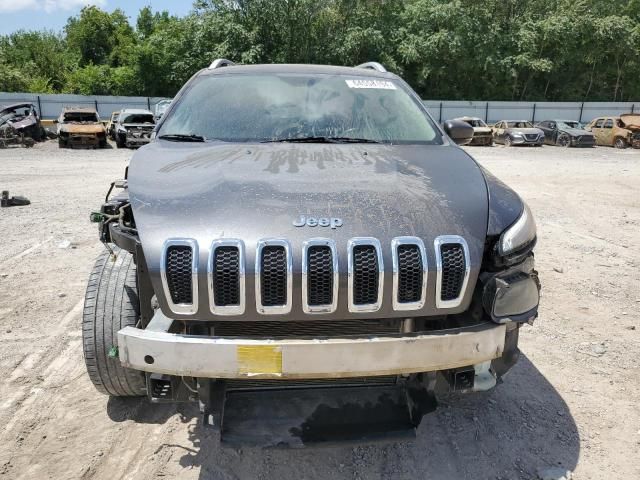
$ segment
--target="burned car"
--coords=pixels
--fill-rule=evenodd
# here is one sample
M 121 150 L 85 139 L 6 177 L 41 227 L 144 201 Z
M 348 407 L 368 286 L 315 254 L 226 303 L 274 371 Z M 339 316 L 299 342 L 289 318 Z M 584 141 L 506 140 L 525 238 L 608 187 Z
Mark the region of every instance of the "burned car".
M 556 145 L 566 147 L 591 147 L 595 146 L 595 138 L 592 133 L 584 129 L 580 122 L 568 120 L 545 120 L 535 125 L 544 132 L 545 138 L 545 143 L 552 145 Z
M 459 120 L 469 124 L 473 128 L 474 132 L 473 138 L 469 144 L 470 145 L 482 145 L 489 146 L 493 145 L 493 133 L 491 128 L 481 119 L 477 117 L 461 117 L 456 120 Z
M 45 133 L 40 121 L 35 105 L 28 103 L 16 103 L 0 108 L 0 146 L 15 145 L 23 145 L 27 147 L 33 146 L 36 141 L 40 141 L 46 139 Z
M 106 128 L 100 121 L 97 111 L 93 108 L 81 107 L 64 107 L 59 117 L 56 121 L 59 147 L 62 148 L 78 146 L 98 148 L 107 146 Z
M 492 128 L 494 141 L 503 144 L 507 147 L 517 145 L 542 146 L 545 141 L 545 136 L 543 131 L 539 128 L 533 126 L 530 121 L 522 120 L 518 121 L 510 120 L 503 120 L 496 123 Z
M 155 119 L 153 113 L 147 110 L 137 109 L 125 109 L 120 112 L 114 131 L 116 144 L 118 148 L 135 148 L 149 143 L 151 135 L 155 126 Z
M 118 119 L 120 112 L 118 111 L 116 112 L 112 112 L 111 116 L 106 126 L 107 136 L 110 138 L 115 141 L 115 130 Z
M 540 287 L 534 265 L 535 221 L 526 202 L 455 144 L 467 144 L 474 130 L 464 122 L 449 120 L 442 129 L 432 118 L 418 95 L 400 78 L 377 63 L 348 67 L 305 65 L 236 65 L 227 60 L 218 60 L 189 79 L 157 127 L 152 143 L 134 153 L 124 179 L 113 183 L 104 204 L 91 215 L 107 248 L 99 257 L 89 278 L 83 316 L 84 357 L 90 379 L 99 391 L 112 396 L 147 396 L 151 402 L 199 402 L 204 424 L 218 430 L 222 443 L 298 447 L 331 441 L 367 441 L 414 435 L 423 415 L 436 409 L 436 392 L 474 392 L 490 390 L 517 361 L 519 328 L 537 318 Z
M 614 116 L 610 117 L 600 117 L 593 120 L 585 127 L 592 132 L 595 137 L 597 145 L 609 146 L 613 146 L 620 149 L 624 149 L 630 146 L 634 148 L 640 148 L 640 114 L 629 113 L 621 115 L 618 117 Z

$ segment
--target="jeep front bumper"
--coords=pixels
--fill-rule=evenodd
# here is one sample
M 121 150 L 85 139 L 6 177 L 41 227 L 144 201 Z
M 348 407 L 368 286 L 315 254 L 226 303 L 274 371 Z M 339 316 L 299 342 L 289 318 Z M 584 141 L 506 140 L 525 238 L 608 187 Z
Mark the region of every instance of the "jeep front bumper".
M 405 374 L 444 370 L 479 364 L 502 356 L 505 344 L 506 326 L 489 323 L 460 329 L 392 336 L 375 336 L 320 339 L 255 339 L 211 337 L 168 333 L 168 324 L 165 320 L 165 328 L 157 328 L 156 315 L 146 330 L 127 326 L 118 332 L 119 358 L 124 367 L 153 373 L 204 378 L 237 379 L 247 378 L 282 379 L 344 378 L 366 376 Z

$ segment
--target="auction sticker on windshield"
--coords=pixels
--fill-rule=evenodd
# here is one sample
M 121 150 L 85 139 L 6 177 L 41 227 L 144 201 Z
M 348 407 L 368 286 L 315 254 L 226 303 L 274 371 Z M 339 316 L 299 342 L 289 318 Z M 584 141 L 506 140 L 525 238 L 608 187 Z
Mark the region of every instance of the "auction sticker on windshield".
M 366 89 L 380 89 L 395 90 L 396 86 L 390 81 L 384 80 L 378 80 L 370 79 L 372 80 L 356 79 L 348 79 L 350 80 L 345 80 L 349 88 Z

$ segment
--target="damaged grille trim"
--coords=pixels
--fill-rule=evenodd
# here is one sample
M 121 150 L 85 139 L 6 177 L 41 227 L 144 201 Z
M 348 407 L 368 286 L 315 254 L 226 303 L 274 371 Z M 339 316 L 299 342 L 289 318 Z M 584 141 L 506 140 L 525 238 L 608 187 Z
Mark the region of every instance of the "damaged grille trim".
M 391 244 L 393 268 L 393 309 L 397 311 L 410 310 L 417 310 L 424 307 L 426 300 L 426 293 L 428 274 L 428 264 L 425 246 L 423 241 L 418 237 L 404 236 L 393 238 Z M 402 245 L 408 245 L 417 247 L 419 251 L 422 262 L 422 278 L 420 298 L 418 301 L 410 302 L 400 302 L 399 297 L 400 272 L 398 247 Z
M 444 235 L 437 237 L 434 241 L 434 245 L 436 264 L 437 277 L 436 286 L 436 308 L 441 309 L 454 308 L 460 305 L 465 295 L 470 273 L 470 265 L 469 248 L 467 242 L 463 237 L 456 235 Z M 456 298 L 449 300 L 442 300 L 443 268 L 443 263 L 441 247 L 450 244 L 456 244 L 461 246 L 464 255 L 465 267 L 464 277 L 462 283 L 459 294 Z
M 348 308 L 350 312 L 373 312 L 377 311 L 381 308 L 383 296 L 384 272 L 384 268 L 381 245 L 378 239 L 371 237 L 356 237 L 349 240 L 347 245 L 348 253 Z M 355 291 L 354 286 L 355 281 L 354 251 L 357 246 L 373 246 L 376 252 L 378 272 L 377 299 L 375 303 L 361 304 L 356 304 L 354 300 L 354 295 Z
M 303 242 L 302 259 L 302 308 L 305 313 L 334 313 L 337 309 L 339 286 L 338 253 L 335 241 L 327 238 L 313 238 Z M 332 277 L 333 281 L 331 294 L 332 303 L 323 305 L 310 305 L 308 296 L 309 278 L 309 249 L 315 246 L 327 247 L 330 249 L 332 258 Z
M 210 309 L 213 314 L 224 316 L 225 315 L 242 315 L 245 311 L 246 301 L 245 278 L 246 274 L 245 269 L 245 252 L 244 241 L 237 239 L 219 239 L 213 241 L 210 248 L 207 271 L 207 279 Z M 216 305 L 215 298 L 215 268 L 216 250 L 221 247 L 233 247 L 237 249 L 238 253 L 238 297 L 239 301 L 237 305 Z
M 194 239 L 184 238 L 167 239 L 163 244 L 160 270 L 163 290 L 166 300 L 171 311 L 177 314 L 195 314 L 198 309 L 198 265 L 199 259 L 198 244 Z M 167 267 L 168 253 L 170 248 L 176 246 L 190 247 L 191 251 L 191 286 L 192 294 L 191 303 L 174 303 L 172 299 L 171 290 L 169 286 L 167 271 Z
M 289 314 L 292 308 L 293 267 L 292 250 L 289 242 L 285 239 L 270 238 L 259 240 L 257 244 L 255 267 L 255 293 L 256 309 L 259 314 L 267 315 L 278 314 Z M 263 250 L 267 247 L 272 247 L 272 246 L 284 248 L 286 259 L 286 303 L 281 305 L 263 305 L 262 300 L 262 264 Z

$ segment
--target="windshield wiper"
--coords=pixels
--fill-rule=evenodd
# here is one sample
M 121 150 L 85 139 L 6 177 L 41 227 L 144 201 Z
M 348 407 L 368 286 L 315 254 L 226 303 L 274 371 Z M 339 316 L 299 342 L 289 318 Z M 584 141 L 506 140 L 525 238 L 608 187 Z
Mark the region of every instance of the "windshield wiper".
M 199 135 L 191 134 L 165 134 L 157 137 L 157 138 L 171 141 L 186 142 L 205 142 L 205 137 Z
M 265 140 L 261 143 L 284 143 L 288 142 L 307 143 L 377 143 L 381 143 L 380 141 L 362 138 L 344 137 L 316 136 L 310 136 L 308 137 L 299 137 Z

